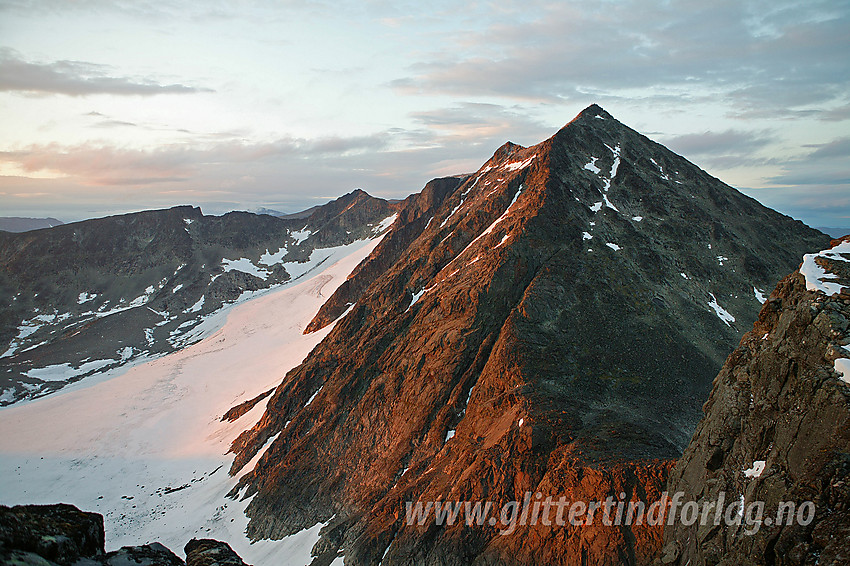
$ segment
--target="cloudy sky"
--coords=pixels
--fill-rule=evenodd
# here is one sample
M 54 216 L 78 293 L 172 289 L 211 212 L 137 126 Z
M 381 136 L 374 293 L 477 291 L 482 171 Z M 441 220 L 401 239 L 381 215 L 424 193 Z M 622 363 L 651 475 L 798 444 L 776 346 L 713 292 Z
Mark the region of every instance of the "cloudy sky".
M 207 214 L 263 206 L 287 212 L 301 210 L 359 187 L 374 195 L 395 199 L 417 191 L 432 177 L 475 170 L 507 139 L 528 146 L 549 137 L 590 103 L 599 103 L 619 120 L 667 146 L 764 204 L 816 226 L 850 226 L 850 0 L 666 1 L 523 2 L 277 1 L 0 0 L 0 216 L 53 216 L 65 221 L 178 204 L 199 204 Z

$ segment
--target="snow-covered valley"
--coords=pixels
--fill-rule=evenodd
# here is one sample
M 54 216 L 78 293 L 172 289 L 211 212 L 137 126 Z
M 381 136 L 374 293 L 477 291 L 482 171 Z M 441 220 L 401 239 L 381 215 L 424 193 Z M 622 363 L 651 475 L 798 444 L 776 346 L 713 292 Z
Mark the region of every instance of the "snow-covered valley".
M 235 436 L 255 424 L 265 410 L 266 400 L 233 422 L 221 422 L 222 415 L 232 407 L 278 385 L 291 367 L 297 366 L 333 326 L 308 335 L 301 334 L 321 305 L 379 242 L 379 238 L 339 247 L 313 274 L 220 312 L 207 338 L 178 352 L 90 380 L 83 380 L 44 398 L 0 410 L 0 503 L 7 505 L 62 502 L 105 515 L 107 549 L 158 541 L 178 552 L 193 536 L 226 540 L 246 562 L 258 564 L 303 565 L 310 563 L 310 551 L 322 526 L 318 524 L 283 540 L 251 543 L 244 535 L 247 519 L 243 512 L 248 502 L 225 498 L 239 478 L 227 475 L 233 456 L 227 452 Z

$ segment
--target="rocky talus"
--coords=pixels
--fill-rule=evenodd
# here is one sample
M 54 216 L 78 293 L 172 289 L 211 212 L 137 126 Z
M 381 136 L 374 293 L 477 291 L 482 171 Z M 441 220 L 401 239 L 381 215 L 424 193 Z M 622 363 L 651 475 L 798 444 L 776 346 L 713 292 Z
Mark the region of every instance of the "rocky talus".
M 724 516 L 715 520 L 715 510 L 709 511 L 708 520 L 686 525 L 679 519 L 665 529 L 665 546 L 658 563 L 698 566 L 707 565 L 850 565 L 850 359 L 850 276 L 850 237 L 843 253 L 828 251 L 806 258 L 802 268 L 806 273 L 795 272 L 783 279 L 767 300 L 755 324 L 720 370 L 704 409 L 705 414 L 686 451 L 671 474 L 668 492 L 682 492 L 682 502 L 695 501 L 699 509 L 722 500 Z
M 231 496 L 250 498 L 248 535 L 254 538 L 280 538 L 320 523 L 325 525 L 313 552 L 316 566 L 344 555 L 346 564 L 466 565 L 551 564 L 647 564 L 662 545 L 660 525 L 552 525 L 527 520 L 505 535 L 501 524 L 407 520 L 407 504 L 490 501 L 497 511 L 530 495 L 537 500 L 656 502 L 665 486 L 668 470 L 687 445 L 718 370 L 757 317 L 762 293 L 795 267 L 804 253 L 824 248 L 829 238 L 740 194 L 677 155 L 628 128 L 594 104 L 550 139 L 528 148 L 507 142 L 476 172 L 461 181 L 425 213 L 397 219 L 393 232 L 411 222 L 410 237 L 384 240 L 352 281 L 314 322 L 314 329 L 347 311 L 328 336 L 274 391 L 261 420 L 234 442 L 233 474 L 246 472 Z M 260 459 L 251 471 L 242 468 L 257 455 Z

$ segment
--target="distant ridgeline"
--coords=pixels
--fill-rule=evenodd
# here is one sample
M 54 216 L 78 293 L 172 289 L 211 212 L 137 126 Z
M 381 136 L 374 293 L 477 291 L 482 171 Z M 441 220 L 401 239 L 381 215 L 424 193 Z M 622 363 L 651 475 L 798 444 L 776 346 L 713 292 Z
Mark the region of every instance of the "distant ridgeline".
M 398 205 L 356 191 L 315 209 L 305 218 L 281 218 L 235 211 L 220 217 L 202 215 L 200 209 L 186 206 L 90 220 L 17 234 L 0 233 L 0 405 L 43 396 L 79 379 L 176 350 L 201 339 L 221 307 L 249 297 L 254 293 L 298 280 L 353 246 L 359 246 L 385 232 L 394 220 Z
M 64 223 L 54 218 L 34 218 L 12 217 L 0 217 L 0 231 L 3 231 L 16 233 L 58 226 Z

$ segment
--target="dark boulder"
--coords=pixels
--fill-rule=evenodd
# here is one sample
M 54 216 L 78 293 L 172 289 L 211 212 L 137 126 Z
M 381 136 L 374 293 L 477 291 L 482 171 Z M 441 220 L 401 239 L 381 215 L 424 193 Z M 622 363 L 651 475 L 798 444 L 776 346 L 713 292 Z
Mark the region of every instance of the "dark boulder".
M 28 553 L 42 558 L 41 562 L 32 556 L 26 564 L 39 564 L 46 560 L 59 565 L 68 565 L 73 564 L 82 557 L 95 556 L 104 552 L 104 526 L 103 517 L 99 514 L 81 511 L 73 506 L 65 504 L 54 505 L 25 505 L 12 507 L 0 506 L 0 557 L 3 563 L 11 563 L 12 556 L 22 557 Z
M 239 556 L 234 552 L 228 544 L 219 541 L 208 539 L 193 539 L 186 544 L 184 551 L 187 557 L 187 566 L 246 566 Z

